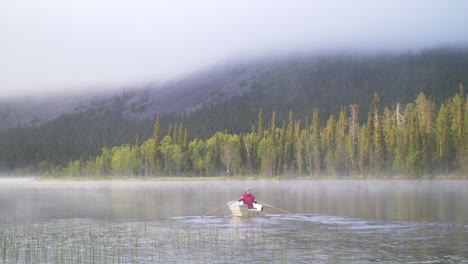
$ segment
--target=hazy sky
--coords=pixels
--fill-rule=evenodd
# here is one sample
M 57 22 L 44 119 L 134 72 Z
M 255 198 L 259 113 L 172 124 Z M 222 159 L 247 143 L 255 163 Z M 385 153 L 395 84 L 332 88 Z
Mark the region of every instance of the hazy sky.
M 229 1 L 197 1 L 169 0 L 165 1 L 111 0 L 0 0 L 0 98 L 79 89 L 95 89 L 99 87 L 120 87 L 130 84 L 140 84 L 169 79 L 232 58 L 284 53 L 293 51 L 366 50 L 414 50 L 447 44 L 463 45 L 468 43 L 468 1 L 418 0 L 372 0 L 274 1 L 243 0 Z

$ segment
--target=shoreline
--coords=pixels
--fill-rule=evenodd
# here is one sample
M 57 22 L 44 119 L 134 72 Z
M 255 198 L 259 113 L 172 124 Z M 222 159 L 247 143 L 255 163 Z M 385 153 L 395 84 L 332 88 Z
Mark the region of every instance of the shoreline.
M 305 176 L 297 177 L 275 176 L 265 176 L 251 175 L 249 176 L 207 176 L 199 177 L 195 176 L 191 177 L 187 176 L 168 176 L 132 177 L 72 177 L 68 176 L 60 177 L 50 177 L 42 176 L 34 178 L 34 181 L 75 181 L 79 182 L 82 181 L 90 181 L 103 182 L 107 181 L 111 182 L 116 181 L 192 181 L 226 181 L 259 180 L 281 181 L 284 180 L 298 181 L 305 180 L 303 181 L 326 180 L 444 180 L 442 179 L 451 180 L 468 180 L 468 175 L 446 175 L 414 177 L 410 177 L 402 175 L 394 176 L 345 176 L 341 177 L 337 176 Z

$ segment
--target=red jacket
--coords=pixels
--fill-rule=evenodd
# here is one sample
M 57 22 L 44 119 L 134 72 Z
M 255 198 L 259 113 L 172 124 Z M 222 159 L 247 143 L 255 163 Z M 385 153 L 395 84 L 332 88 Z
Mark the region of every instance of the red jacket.
M 248 205 L 249 208 L 251 208 L 253 207 L 253 203 L 256 202 L 256 199 L 254 195 L 250 193 L 244 193 L 238 201 L 243 201 L 243 205 L 244 204 Z

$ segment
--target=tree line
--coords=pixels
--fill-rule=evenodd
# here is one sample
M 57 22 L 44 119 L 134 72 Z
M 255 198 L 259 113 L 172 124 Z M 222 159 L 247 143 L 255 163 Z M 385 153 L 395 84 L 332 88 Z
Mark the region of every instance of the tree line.
M 306 117 L 311 123 L 313 107 L 319 109 L 320 128 L 324 127 L 331 114 L 337 119 L 342 105 L 358 104 L 357 119 L 361 123 L 366 121 L 369 108 L 373 101 L 373 95 L 375 91 L 381 96 L 379 111 L 388 106 L 393 112 L 395 102 L 401 103 L 400 111 L 422 91 L 438 106 L 458 91 L 458 83 L 468 83 L 468 48 L 462 47 L 433 49 L 415 53 L 362 55 L 341 54 L 293 56 L 256 62 L 241 63 L 232 68 L 233 73 L 226 74 L 226 83 L 241 83 L 247 87 L 244 93 L 231 97 L 227 95 L 236 93 L 220 85 L 219 91 L 225 92 L 225 97 L 221 96 L 219 100 L 211 100 L 208 94 L 204 103 L 196 102 L 188 106 L 195 111 L 167 113 L 160 112 L 160 123 L 162 134 L 167 135 L 170 124 L 182 124 L 188 131 L 188 142 L 198 138 L 206 141 L 217 132 L 226 130 L 230 133 L 245 136 L 250 133 L 252 124 L 258 125 L 257 116 L 260 107 L 264 110 L 265 122 L 271 122 L 272 113 L 276 110 L 276 122 L 279 129 L 284 121 L 289 125 L 289 111 L 292 110 L 294 121 L 301 120 L 301 128 L 306 126 Z M 134 94 L 125 93 L 112 99 L 91 103 L 89 108 L 85 108 L 72 114 L 64 114 L 52 120 L 38 124 L 20 124 L 16 127 L 0 131 L 0 172 L 4 174 L 31 174 L 42 173 L 53 167 L 67 167 L 70 160 L 80 160 L 83 164 L 91 156 L 95 157 L 102 154 L 102 149 L 128 144 L 132 145 L 138 132 L 142 143 L 153 136 L 155 118 L 131 119 L 138 115 L 154 117 L 153 113 L 149 114 L 150 104 L 144 104 L 134 98 Z M 241 78 L 234 72 L 251 72 Z M 259 173 L 259 168 L 254 168 L 244 173 Z M 350 107 L 346 107 L 347 118 L 351 115 Z
M 66 167 L 52 166 L 47 174 L 51 176 L 84 176 L 88 177 L 139 176 L 163 176 L 182 175 L 186 176 L 249 175 L 296 177 L 301 176 L 377 176 L 406 175 L 411 177 L 454 174 L 465 175 L 468 171 L 468 137 L 466 133 L 468 126 L 468 104 L 463 87 L 460 83 L 460 91 L 438 106 L 421 92 L 414 102 L 403 105 L 397 104 L 390 108 L 381 109 L 380 98 L 376 92 L 372 102 L 367 110 L 367 117 L 364 123 L 359 118 L 364 110 L 354 104 L 342 108 L 336 116 L 332 114 L 325 123 L 320 121 L 318 109 L 314 109 L 313 113 L 304 120 L 294 118 L 294 113 L 290 110 L 288 119 L 280 123 L 277 119 L 277 113 L 273 110 L 268 121 L 262 108 L 259 110 L 256 124 L 247 132 L 236 133 L 218 132 L 206 139 L 196 137 L 190 140 L 186 127 L 181 123 L 171 124 L 166 134 L 162 135 L 160 117 L 156 119 L 152 136 L 141 143 L 138 133 L 134 143 L 108 148 L 102 148 L 101 154 L 87 160 L 70 161 Z

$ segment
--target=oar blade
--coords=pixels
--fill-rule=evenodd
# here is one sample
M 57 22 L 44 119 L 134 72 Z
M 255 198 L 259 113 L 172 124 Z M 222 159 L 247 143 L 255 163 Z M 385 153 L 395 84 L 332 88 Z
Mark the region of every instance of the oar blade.
M 273 206 L 269 204 L 263 203 L 265 202 L 257 201 L 259 203 L 265 206 L 267 206 L 282 212 L 287 214 L 291 214 L 292 215 L 293 213 L 287 211 L 277 207 Z

